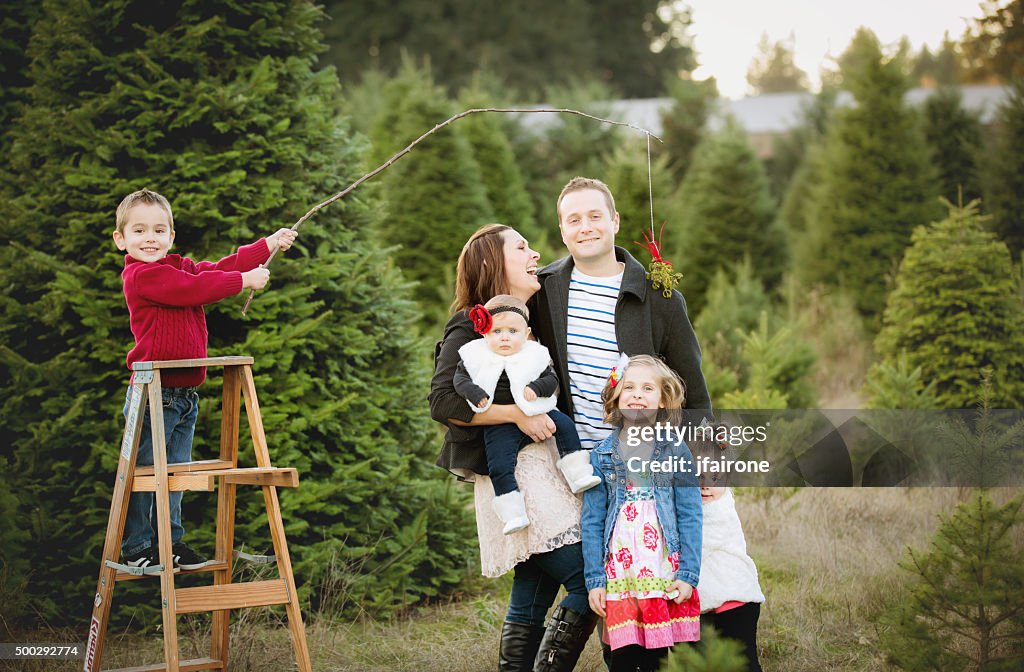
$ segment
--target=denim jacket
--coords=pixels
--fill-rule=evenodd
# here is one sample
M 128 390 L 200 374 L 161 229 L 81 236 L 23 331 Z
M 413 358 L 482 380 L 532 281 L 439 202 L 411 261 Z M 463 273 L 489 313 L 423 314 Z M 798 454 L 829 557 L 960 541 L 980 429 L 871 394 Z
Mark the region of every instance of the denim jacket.
M 605 562 L 608 557 L 610 539 L 620 509 L 625 498 L 625 489 L 628 473 L 627 466 L 619 451 L 619 432 L 617 429 L 591 452 L 591 463 L 603 482 L 584 492 L 581 526 L 582 530 L 586 589 L 602 588 L 606 585 Z M 653 473 L 656 509 L 669 554 L 679 552 L 679 563 L 675 578 L 697 587 L 700 572 L 702 533 L 702 504 L 696 473 Z M 693 470 L 693 459 L 687 444 L 681 443 L 677 448 L 672 441 L 655 445 L 650 460 L 661 461 L 669 457 L 684 458 Z

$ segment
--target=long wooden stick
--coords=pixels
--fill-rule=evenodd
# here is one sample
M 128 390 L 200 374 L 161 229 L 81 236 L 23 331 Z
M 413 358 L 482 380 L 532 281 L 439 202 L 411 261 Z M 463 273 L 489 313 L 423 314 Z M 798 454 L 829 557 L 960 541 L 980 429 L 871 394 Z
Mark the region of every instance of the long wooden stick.
M 444 127 L 460 119 L 475 113 L 485 112 L 506 113 L 560 113 L 573 114 L 604 123 L 629 127 L 661 142 L 661 138 L 648 130 L 629 123 L 602 118 L 572 109 L 560 108 L 473 108 L 455 115 L 433 127 L 371 172 L 364 175 L 343 190 L 313 207 L 290 228 L 296 231 L 302 224 L 324 207 L 344 197 L 363 183 L 389 167 L 411 151 L 415 146 L 427 137 Z M 255 295 L 255 289 L 251 289 L 242 309 L 242 314 L 245 315 Z M 276 255 L 277 248 L 262 266 L 267 267 Z

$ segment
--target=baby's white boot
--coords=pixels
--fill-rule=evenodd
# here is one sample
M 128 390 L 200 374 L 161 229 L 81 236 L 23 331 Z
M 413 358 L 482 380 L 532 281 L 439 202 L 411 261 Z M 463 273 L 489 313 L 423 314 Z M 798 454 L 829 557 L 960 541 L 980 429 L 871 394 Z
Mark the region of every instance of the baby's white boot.
M 493 501 L 493 508 L 500 520 L 504 523 L 503 532 L 506 535 L 512 534 L 527 527 L 530 523 L 526 512 L 524 498 L 520 491 L 516 490 L 496 497 Z
M 598 485 L 602 480 L 594 472 L 590 459 L 590 450 L 579 450 L 563 456 L 556 464 L 569 486 L 573 494 L 577 494 Z

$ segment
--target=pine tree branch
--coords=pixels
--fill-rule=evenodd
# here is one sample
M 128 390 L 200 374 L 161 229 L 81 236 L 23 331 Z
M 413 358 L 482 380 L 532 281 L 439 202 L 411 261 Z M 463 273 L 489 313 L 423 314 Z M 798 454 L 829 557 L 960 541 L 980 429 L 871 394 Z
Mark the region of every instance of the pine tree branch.
M 420 142 L 435 132 L 460 119 L 475 113 L 485 112 L 526 114 L 531 113 L 561 113 L 578 115 L 598 122 L 628 127 L 663 142 L 661 138 L 644 128 L 628 123 L 599 117 L 576 110 L 567 108 L 473 108 L 455 115 L 433 127 L 374 170 L 364 175 L 343 190 L 315 206 L 299 219 L 291 228 L 296 231 L 306 221 L 326 206 L 342 198 L 362 184 L 385 170 L 411 151 Z M 251 289 L 241 311 L 245 315 L 255 295 L 255 289 Z M 268 266 L 279 251 L 275 249 L 263 266 Z

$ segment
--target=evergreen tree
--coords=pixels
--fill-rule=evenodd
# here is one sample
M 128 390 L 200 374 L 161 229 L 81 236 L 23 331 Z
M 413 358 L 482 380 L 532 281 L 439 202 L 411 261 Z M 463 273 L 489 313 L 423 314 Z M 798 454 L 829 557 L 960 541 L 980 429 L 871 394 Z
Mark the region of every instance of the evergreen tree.
M 27 73 L 28 61 L 26 55 L 28 43 L 33 24 L 42 11 L 39 3 L 31 2 L 5 1 L 0 3 L 0 150 L 6 150 L 5 139 L 6 131 L 18 113 L 19 108 L 24 99 L 24 91 L 28 84 Z
M 991 229 L 1008 245 L 1016 263 L 1024 249 L 1024 81 L 1018 80 L 1010 85 L 1007 98 L 998 110 L 995 139 L 988 160 L 982 169 L 987 174 L 985 209 L 992 214 Z
M 665 153 L 676 184 L 681 183 L 692 161 L 692 155 L 702 136 L 708 119 L 714 109 L 718 96 L 717 87 L 714 79 L 695 81 L 690 79 L 674 78 L 668 84 L 668 93 L 673 99 L 673 105 L 661 114 L 663 144 L 651 148 L 659 154 Z
M 648 158 L 645 139 L 631 140 L 621 146 L 609 160 L 605 180 L 614 195 L 616 208 L 620 216 L 620 229 L 616 236 L 617 244 L 626 248 L 645 265 L 649 260 L 649 252 L 633 243 L 644 243 L 644 233 L 651 234 L 651 193 L 653 193 L 654 217 L 654 234 L 662 236 L 663 249 L 678 249 L 682 247 L 680 223 L 669 209 L 673 192 L 672 180 L 664 158 L 651 159 L 651 182 L 648 181 Z
M 780 40 L 773 43 L 764 32 L 758 45 L 759 53 L 749 68 L 746 77 L 754 95 L 807 91 L 809 87 L 806 73 L 794 63 L 794 38 L 791 34 L 788 42 Z
M 772 304 L 748 257 L 728 271 L 721 269 L 717 272 L 707 293 L 705 306 L 696 319 L 695 328 L 701 336 L 706 374 L 712 399 L 728 408 L 810 408 L 816 401 L 810 378 L 816 357 L 809 343 L 800 337 L 801 330 L 798 325 L 787 323 Z
M 462 245 L 478 227 L 493 220 L 493 214 L 473 151 L 460 123 L 454 123 L 421 142 L 408 157 L 395 164 L 381 176 L 381 190 L 386 201 L 386 211 L 379 220 L 380 239 L 387 245 L 400 245 L 395 252 L 395 259 L 407 276 L 418 282 L 415 293 L 423 312 L 422 326 L 429 328 L 444 323 L 448 306 L 454 293 L 454 277 L 444 278 L 444 269 L 454 269 Z M 402 70 L 385 88 L 383 110 L 372 131 L 375 165 L 380 163 L 453 114 L 453 105 L 433 82 L 429 70 L 418 68 L 408 59 Z
M 907 362 L 907 356 L 897 356 L 894 361 L 877 361 L 870 369 L 863 391 L 866 398 L 865 408 L 872 409 L 933 409 L 938 407 L 938 402 L 935 396 L 936 381 L 925 381 L 921 365 L 911 369 Z
M 911 370 L 921 367 L 923 380 L 934 381 L 937 400 L 943 408 L 969 408 L 977 402 L 982 369 L 989 367 L 1000 374 L 993 387 L 992 403 L 995 408 L 1019 408 L 1024 395 L 1024 310 L 1019 300 L 1006 245 L 982 229 L 976 201 L 961 208 L 947 203 L 950 213 L 944 221 L 916 229 L 899 270 L 883 316 L 883 327 L 876 340 L 876 351 L 889 366 L 903 356 Z
M 890 627 L 882 631 L 882 646 L 890 662 L 900 669 L 917 672 L 959 670 L 1009 671 L 1021 669 L 1024 659 L 1021 642 L 1024 637 L 1024 565 L 1020 561 L 1024 499 L 1018 496 L 1003 506 L 997 506 L 986 493 L 980 492 L 971 501 L 959 505 L 952 516 L 944 517 L 927 550 L 910 550 L 901 567 L 913 575 L 914 583 L 908 595 L 897 603 L 895 611 L 883 619 Z
M 521 100 L 539 100 L 547 85 L 566 85 L 577 78 L 599 80 L 626 97 L 650 97 L 660 94 L 665 77 L 694 67 L 692 51 L 685 36 L 690 14 L 676 11 L 664 20 L 659 11 L 663 0 L 571 0 L 555 3 L 538 0 L 523 0 L 514 3 L 476 2 L 469 0 L 409 0 L 399 3 L 363 3 L 334 1 L 326 4 L 330 20 L 325 29 L 329 49 L 324 60 L 336 67 L 343 82 L 356 81 L 363 70 L 376 67 L 391 75 L 401 70 L 403 55 L 430 59 L 437 81 L 451 92 L 468 84 L 478 70 L 496 73 L 505 83 L 505 87 L 518 92 Z
M 506 121 L 501 118 L 506 115 L 494 113 L 476 113 L 459 121 L 473 151 L 488 200 L 492 207 L 494 220 L 513 227 L 532 243 L 539 236 L 539 228 L 535 218 L 533 204 L 526 189 L 522 173 L 506 131 Z M 460 107 L 464 109 L 484 108 L 495 106 L 488 96 L 479 90 L 468 90 L 460 98 Z
M 925 45 L 914 60 L 911 73 L 914 80 L 918 85 L 927 88 L 937 85 L 945 87 L 958 85 L 964 73 L 961 64 L 961 57 L 959 45 L 954 41 L 950 39 L 948 33 L 944 37 L 940 50 L 934 56 Z
M 824 87 L 820 92 L 801 103 L 800 122 L 788 133 L 778 135 L 772 139 L 772 155 L 766 162 L 766 167 L 770 180 L 773 194 L 779 202 L 784 202 L 795 175 L 803 164 L 806 156 L 812 147 L 821 144 L 835 106 L 838 90 L 831 87 Z
M 984 0 L 980 5 L 985 13 L 983 17 L 974 20 L 974 24 L 968 28 L 962 40 L 963 51 L 971 81 L 990 82 L 994 79 L 999 79 L 1006 83 L 1012 83 L 1024 77 L 1024 0 Z
M 681 646 L 673 647 L 661 668 L 662 672 L 743 672 L 749 668 L 743 652 L 743 645 L 737 641 L 723 637 L 713 628 L 705 627 L 701 629 L 700 642 L 693 646 Z
M 752 259 L 756 274 L 770 289 L 779 282 L 785 261 L 785 241 L 780 228 L 775 223 L 775 209 L 763 165 L 757 158 L 742 128 L 730 120 L 721 131 L 705 137 L 695 151 L 693 163 L 680 189 L 678 211 L 687 244 L 685 249 L 671 249 L 670 259 L 681 265 L 683 274 L 682 286 L 691 309 L 698 313 L 705 303 L 704 294 L 717 269 L 740 262 L 746 255 Z
M 962 108 L 962 96 L 957 88 L 943 88 L 927 99 L 924 105 L 924 131 L 926 139 L 933 150 L 934 163 L 939 169 L 940 195 L 951 201 L 966 203 L 981 197 L 981 186 L 979 182 L 976 155 L 983 147 L 981 125 L 977 115 Z
M 861 28 L 840 60 L 843 85 L 852 92 L 857 105 L 836 112 L 827 135 L 823 164 L 826 169 L 811 199 L 809 216 L 813 246 L 805 246 L 794 260 L 797 267 L 816 268 L 808 280 L 844 287 L 855 294 L 858 308 L 865 317 L 876 317 L 884 307 L 887 276 L 907 245 L 912 228 L 937 218 L 936 185 L 928 151 L 914 112 L 906 107 L 902 99 L 908 84 L 901 55 L 884 57 L 878 39 L 869 31 Z
M 5 448 L 10 445 L 19 519 L 30 536 L 25 558 L 34 569 L 27 588 L 39 616 L 52 624 L 72 621 L 87 612 L 67 608 L 69 596 L 89 596 L 96 577 L 117 462 L 127 373 L 123 360 L 132 343 L 119 275 L 124 262 L 110 240 L 116 205 L 124 195 L 145 185 L 165 194 L 174 206 L 178 249 L 195 258 L 219 258 L 239 244 L 273 232 L 362 174 L 361 147 L 336 114 L 337 83 L 332 71 L 312 69 L 319 46 L 319 9 L 304 0 L 256 3 L 231 1 L 159 5 L 131 0 L 100 4 L 78 1 L 47 4 L 32 39 L 29 99 L 24 114 L 12 132 L 11 165 L 2 170 L 19 195 L 0 204 L 0 281 L 6 289 L 0 301 L 0 396 Z M 426 412 L 425 344 L 415 338 L 408 284 L 368 231 L 368 205 L 355 199 L 329 207 L 303 228 L 295 250 L 274 265 L 271 290 L 260 294 L 246 318 L 239 315 L 240 299 L 209 306 L 210 355 L 253 354 L 266 432 L 275 464 L 298 467 L 303 485 L 281 496 L 293 563 L 304 601 L 330 583 L 332 568 L 347 575 L 353 608 L 384 610 L 435 594 L 458 581 L 468 555 L 449 535 L 465 531 L 465 514 L 429 463 L 435 436 Z M 198 460 L 216 455 L 220 374 L 213 369 L 204 389 L 193 455 Z M 187 495 L 183 516 L 190 544 L 211 553 L 215 507 L 211 497 Z M 249 547 L 269 546 L 261 496 L 240 492 L 236 541 Z M 151 583 L 142 600 L 158 614 Z M 131 589 L 118 588 L 118 604 L 130 602 Z

